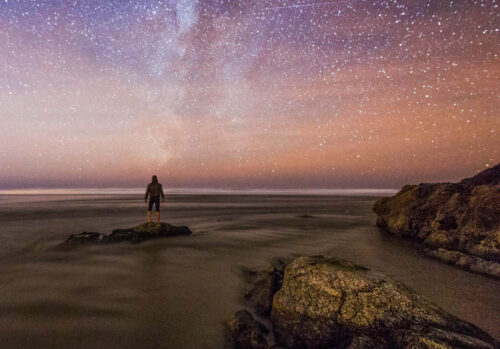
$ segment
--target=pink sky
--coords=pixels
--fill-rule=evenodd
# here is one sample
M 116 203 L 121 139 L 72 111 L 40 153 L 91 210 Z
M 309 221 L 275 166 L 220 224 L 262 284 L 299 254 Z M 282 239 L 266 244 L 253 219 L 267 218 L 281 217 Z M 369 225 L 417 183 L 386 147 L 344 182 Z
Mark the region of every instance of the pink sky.
M 153 173 L 168 187 L 269 188 L 395 188 L 407 183 L 458 180 L 500 162 L 498 78 L 500 71 L 498 51 L 499 37 L 494 6 L 458 5 L 454 8 L 409 5 L 404 8 L 376 7 L 357 1 L 296 13 L 287 8 L 271 15 L 258 13 L 258 1 L 222 12 L 212 4 L 185 5 L 171 9 L 166 4 L 154 10 L 145 5 L 134 8 L 48 7 L 40 10 L 2 3 L 0 22 L 0 122 L 0 188 L 65 187 L 136 187 L 148 182 Z M 107 16 L 95 17 L 102 10 Z

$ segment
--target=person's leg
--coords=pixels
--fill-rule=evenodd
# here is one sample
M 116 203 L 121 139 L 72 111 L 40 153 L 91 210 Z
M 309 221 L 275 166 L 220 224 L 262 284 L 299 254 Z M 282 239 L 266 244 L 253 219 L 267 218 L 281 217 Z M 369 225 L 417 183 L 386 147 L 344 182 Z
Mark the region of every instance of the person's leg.
M 160 198 L 158 197 L 155 202 L 156 215 L 157 221 L 159 224 L 160 222 Z
M 153 202 L 152 198 L 150 197 L 148 205 L 148 223 L 151 223 L 151 218 Z

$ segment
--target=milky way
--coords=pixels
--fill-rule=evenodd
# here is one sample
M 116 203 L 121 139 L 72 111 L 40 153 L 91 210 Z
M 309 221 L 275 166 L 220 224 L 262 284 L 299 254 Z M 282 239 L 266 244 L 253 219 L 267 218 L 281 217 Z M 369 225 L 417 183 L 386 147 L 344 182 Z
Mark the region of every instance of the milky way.
M 323 188 L 350 187 L 397 187 L 406 183 L 457 180 L 500 162 L 500 117 L 499 82 L 500 14 L 498 1 L 362 1 L 210 1 L 206 0 L 152 1 L 110 1 L 0 0 L 0 188 L 48 187 L 118 187 L 142 185 L 155 173 L 169 187 L 312 187 Z

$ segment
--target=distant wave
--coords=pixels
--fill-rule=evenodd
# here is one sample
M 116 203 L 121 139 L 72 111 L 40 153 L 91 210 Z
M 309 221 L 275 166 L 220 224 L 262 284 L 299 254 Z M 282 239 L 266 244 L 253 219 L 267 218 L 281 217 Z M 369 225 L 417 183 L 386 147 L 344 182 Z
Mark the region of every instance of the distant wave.
M 358 189 L 354 188 L 346 189 L 229 189 L 207 188 L 170 188 L 166 190 L 166 194 L 189 194 L 234 195 L 243 195 L 247 194 L 258 195 L 333 195 L 356 196 L 382 196 L 395 194 L 398 190 L 396 189 Z M 42 188 L 40 189 L 20 189 L 0 190 L 0 195 L 114 195 L 118 194 L 125 195 L 144 194 L 145 190 L 141 188 L 77 188 L 65 189 L 67 188 L 53 189 Z

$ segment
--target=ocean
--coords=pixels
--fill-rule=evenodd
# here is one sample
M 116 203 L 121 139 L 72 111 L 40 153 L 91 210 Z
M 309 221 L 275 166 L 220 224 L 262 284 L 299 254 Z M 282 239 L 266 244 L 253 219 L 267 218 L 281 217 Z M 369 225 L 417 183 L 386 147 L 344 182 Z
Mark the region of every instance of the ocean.
M 248 306 L 244 298 L 244 270 L 264 268 L 273 258 L 323 254 L 344 258 L 384 273 L 406 284 L 454 315 L 474 323 L 500 340 L 500 280 L 464 271 L 422 255 L 406 242 L 379 231 L 375 225 L 375 214 L 370 210 L 375 200 L 383 195 L 391 195 L 391 191 L 256 191 L 242 193 L 238 191 L 212 191 L 170 192 L 161 208 L 162 221 L 177 225 L 189 226 L 194 235 L 149 241 L 139 244 L 122 243 L 110 245 L 67 247 L 62 244 L 69 235 L 87 231 L 108 233 L 117 228 L 127 228 L 146 221 L 146 206 L 141 191 L 83 191 L 57 192 L 10 192 L 0 196 L 0 340 L 2 348 L 222 348 L 224 341 L 224 324 L 235 311 Z

